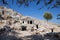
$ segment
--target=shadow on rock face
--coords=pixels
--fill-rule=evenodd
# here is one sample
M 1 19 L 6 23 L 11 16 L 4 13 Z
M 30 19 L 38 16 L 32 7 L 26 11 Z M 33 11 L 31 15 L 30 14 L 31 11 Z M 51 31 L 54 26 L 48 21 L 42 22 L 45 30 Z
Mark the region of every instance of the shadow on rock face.
M 56 33 L 55 32 L 51 33 L 47 33 L 42 36 L 43 35 L 37 34 L 36 34 L 28 36 L 20 37 L 16 36 L 16 34 L 19 34 L 20 36 L 20 33 L 18 33 L 15 31 L 6 31 L 6 29 L 4 28 L 2 29 L 0 29 L 0 40 L 48 40 L 46 39 L 51 40 L 60 40 L 60 32 Z M 6 28 L 9 30 L 11 28 Z M 10 35 L 8 34 L 11 33 Z
M 51 33 L 48 33 L 44 35 L 45 40 L 46 39 L 53 40 L 60 40 L 60 32 L 57 33 L 55 32 Z
M 20 38 L 18 38 L 14 36 L 9 36 L 11 35 L 7 36 L 4 36 L 0 37 L 0 40 L 23 40 Z
M 42 35 L 29 35 L 31 36 L 27 36 L 23 37 L 23 40 L 25 39 L 26 40 L 43 40 L 43 39 Z
M 8 33 L 4 33 L 0 35 L 0 40 L 22 40 L 22 38 L 17 37 L 14 35 L 8 35 Z
M 45 36 L 39 35 L 35 34 L 37 35 L 32 35 L 23 37 L 23 39 L 28 40 L 60 40 L 60 33 L 59 32 L 57 33 L 47 33 L 43 35 Z
M 2 29 L 0 29 L 0 40 L 22 40 L 23 39 L 16 36 L 16 34 L 20 34 L 14 31 L 9 31 L 9 30 L 8 31 L 6 29 L 10 29 L 10 28 L 2 28 Z M 10 33 L 11 33 L 11 34 Z M 10 34 L 10 35 L 9 34 Z

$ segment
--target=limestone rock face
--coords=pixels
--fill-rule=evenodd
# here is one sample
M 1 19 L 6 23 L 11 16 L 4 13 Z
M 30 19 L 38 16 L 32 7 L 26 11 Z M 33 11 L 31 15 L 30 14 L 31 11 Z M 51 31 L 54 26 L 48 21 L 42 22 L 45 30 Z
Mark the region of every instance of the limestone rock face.
M 60 32 L 60 25 L 58 25 L 54 23 L 48 22 L 47 21 L 39 20 L 38 19 L 29 16 L 24 16 L 19 13 L 11 9 L 2 6 L 0 6 L 0 40 L 43 40 L 44 39 L 44 40 L 48 40 L 51 39 L 53 35 L 52 36 L 51 35 L 50 36 L 49 35 L 47 36 L 48 39 L 46 39 L 46 37 L 41 37 L 46 34 L 47 35 L 46 33 L 50 33 L 51 32 L 53 33 L 53 32 Z M 52 40 L 55 40 L 54 38 L 57 38 L 55 36 L 58 36 L 58 35 L 55 35 Z M 59 34 L 59 38 L 60 38 L 60 34 Z M 39 34 L 41 34 L 40 36 Z M 37 34 L 37 35 L 36 35 Z M 49 37 L 48 37 L 49 36 Z M 45 39 L 44 38 L 45 38 Z
M 4 25 L 8 25 L 12 28 L 16 30 L 20 30 L 21 32 L 21 30 L 26 31 L 26 30 L 31 31 L 32 29 L 32 27 L 35 31 L 44 32 L 51 32 L 51 28 L 52 30 L 53 28 L 56 33 L 58 31 L 57 27 L 58 28 L 60 29 L 58 26 L 53 23 L 41 20 L 39 20 L 35 18 L 28 16 L 24 16 L 17 12 L 11 9 L 1 6 L 0 7 L 0 27 L 1 29 Z M 56 29 L 56 30 L 55 31 L 55 29 Z M 60 31 L 59 30 L 59 32 L 60 32 Z

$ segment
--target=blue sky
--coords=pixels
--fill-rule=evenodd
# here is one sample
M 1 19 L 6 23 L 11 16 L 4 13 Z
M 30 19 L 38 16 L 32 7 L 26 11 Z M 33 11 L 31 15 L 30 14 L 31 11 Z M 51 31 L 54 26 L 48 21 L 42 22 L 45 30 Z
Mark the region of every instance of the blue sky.
M 60 14 L 60 8 L 56 8 L 50 9 L 48 11 L 47 7 L 52 6 L 50 7 L 54 6 L 52 4 L 56 3 L 54 2 L 51 4 L 47 6 L 46 6 L 43 8 L 39 10 L 40 7 L 44 6 L 43 0 L 39 5 L 34 4 L 36 3 L 34 2 L 30 3 L 29 6 L 30 7 L 27 7 L 23 5 L 19 7 L 18 8 L 17 4 L 13 3 L 15 4 L 12 5 L 10 0 L 8 0 L 9 4 L 10 5 L 4 5 L 0 2 L 1 7 L 2 6 L 5 6 L 10 8 L 22 14 L 23 15 L 27 16 L 31 16 L 38 19 L 42 20 L 46 20 L 43 18 L 43 14 L 46 12 L 48 12 L 52 13 L 53 17 L 53 19 L 48 21 L 60 24 L 60 20 L 57 20 L 57 14 Z

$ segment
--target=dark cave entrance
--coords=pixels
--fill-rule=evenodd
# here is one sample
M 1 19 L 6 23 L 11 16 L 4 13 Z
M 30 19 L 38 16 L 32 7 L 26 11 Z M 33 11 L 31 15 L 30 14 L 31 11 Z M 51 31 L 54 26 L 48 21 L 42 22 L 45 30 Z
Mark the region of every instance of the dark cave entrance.
M 36 25 L 37 30 L 38 29 L 38 25 Z
M 27 29 L 27 26 L 21 26 L 21 30 L 24 31 L 28 30 Z

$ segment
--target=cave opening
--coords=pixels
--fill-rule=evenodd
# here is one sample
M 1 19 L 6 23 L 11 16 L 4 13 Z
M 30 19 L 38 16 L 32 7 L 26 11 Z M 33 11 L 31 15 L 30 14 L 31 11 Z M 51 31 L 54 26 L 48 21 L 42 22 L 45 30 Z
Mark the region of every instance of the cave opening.
M 27 29 L 27 26 L 21 26 L 21 30 L 24 31 L 28 30 Z

